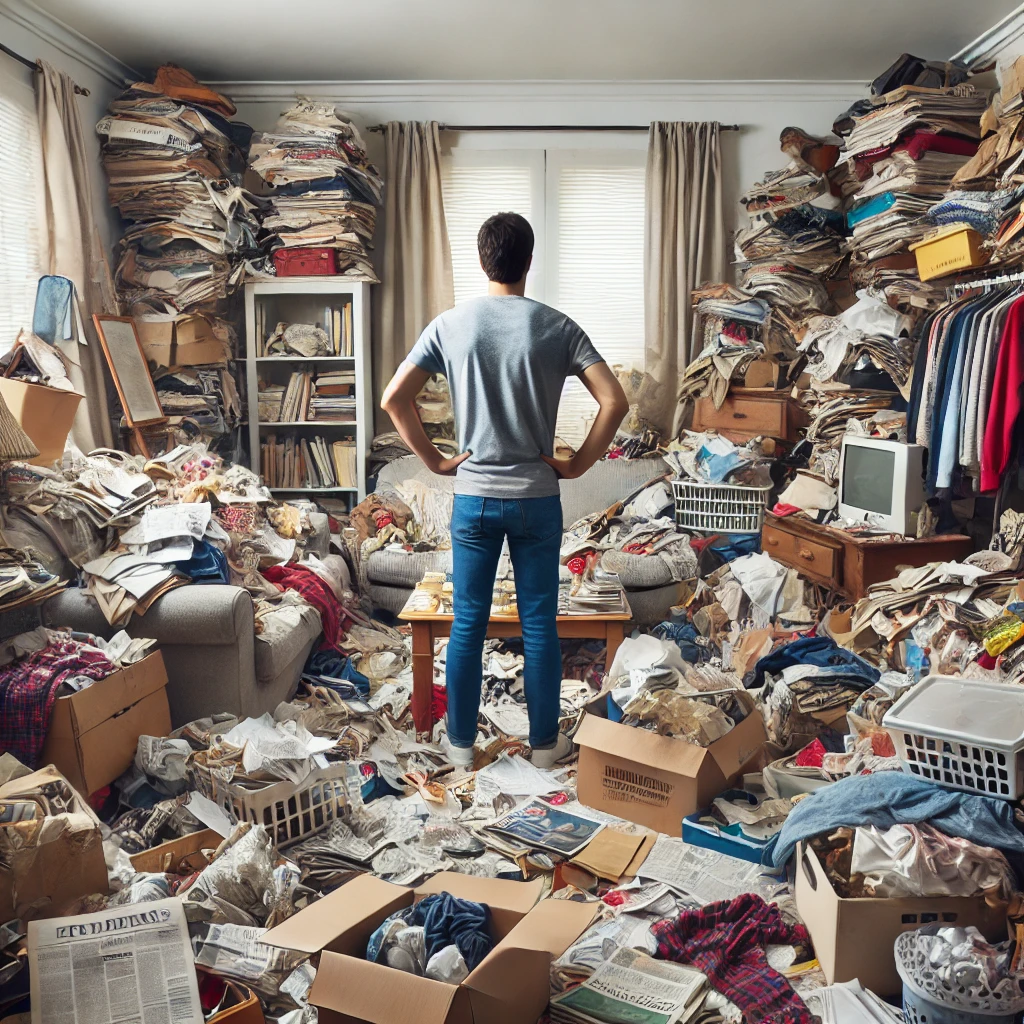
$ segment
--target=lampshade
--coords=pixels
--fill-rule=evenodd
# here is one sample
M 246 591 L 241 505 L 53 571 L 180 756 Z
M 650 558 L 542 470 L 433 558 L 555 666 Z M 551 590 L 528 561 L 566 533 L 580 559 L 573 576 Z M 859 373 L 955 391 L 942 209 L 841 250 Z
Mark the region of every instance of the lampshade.
M 14 417 L 2 396 L 0 396 L 0 462 L 8 462 L 34 458 L 39 455 L 39 450 Z

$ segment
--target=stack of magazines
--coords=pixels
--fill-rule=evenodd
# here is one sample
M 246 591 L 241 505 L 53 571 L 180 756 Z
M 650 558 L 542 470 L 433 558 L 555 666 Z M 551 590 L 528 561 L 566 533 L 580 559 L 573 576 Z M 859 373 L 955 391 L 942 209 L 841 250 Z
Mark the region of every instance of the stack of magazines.
M 559 597 L 559 614 L 598 615 L 626 614 L 627 608 L 623 587 L 617 574 L 598 569 L 593 569 L 571 583 L 561 585 Z
M 551 1021 L 557 1024 L 622 1024 L 641 1020 L 645 1024 L 684 1024 L 697 1014 L 704 1002 L 708 989 L 708 979 L 694 968 L 667 961 L 656 960 L 636 949 L 620 947 L 580 985 L 552 999 L 549 1012 Z

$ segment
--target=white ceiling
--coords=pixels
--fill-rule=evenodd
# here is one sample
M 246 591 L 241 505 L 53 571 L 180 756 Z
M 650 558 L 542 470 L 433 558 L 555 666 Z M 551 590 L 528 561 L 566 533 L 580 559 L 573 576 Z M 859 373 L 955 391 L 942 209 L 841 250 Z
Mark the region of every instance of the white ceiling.
M 146 71 L 167 60 L 183 64 L 201 78 L 223 81 L 625 79 L 739 80 L 870 80 L 905 50 L 929 59 L 945 59 L 1014 9 L 1012 0 L 721 0 L 246 0 L 148 0 L 144 4 L 113 0 L 36 0 L 37 4 L 131 66 Z

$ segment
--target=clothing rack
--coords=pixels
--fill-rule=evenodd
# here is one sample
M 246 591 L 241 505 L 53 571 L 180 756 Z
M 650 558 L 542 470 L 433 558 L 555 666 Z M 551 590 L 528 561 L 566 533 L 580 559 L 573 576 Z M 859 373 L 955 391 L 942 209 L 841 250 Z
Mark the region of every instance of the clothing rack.
M 34 72 L 38 73 L 42 70 L 37 62 L 23 56 L 0 42 L 0 50 L 12 58 L 23 64 Z M 74 89 L 75 93 L 84 96 L 89 96 L 90 92 L 88 89 L 75 84 Z
M 976 289 L 986 291 L 1002 285 L 1024 283 L 1024 272 L 1015 272 L 963 282 L 958 282 L 946 287 L 946 297 L 948 301 L 957 296 Z
M 650 125 L 451 125 L 442 123 L 438 126 L 441 131 L 470 132 L 649 132 Z M 741 131 L 744 126 L 737 124 L 719 126 L 720 130 L 730 132 Z M 370 125 L 368 131 L 382 134 L 386 129 L 386 124 Z

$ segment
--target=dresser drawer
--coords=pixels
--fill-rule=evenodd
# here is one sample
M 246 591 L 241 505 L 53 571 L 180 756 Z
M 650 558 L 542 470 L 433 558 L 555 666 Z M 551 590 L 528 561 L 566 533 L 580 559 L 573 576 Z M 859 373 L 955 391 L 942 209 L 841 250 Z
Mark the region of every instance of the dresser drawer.
M 762 435 L 782 439 L 787 437 L 787 401 L 785 397 L 773 398 L 751 398 L 728 395 L 720 409 L 715 410 L 712 398 L 701 398 L 696 401 L 693 420 L 693 429 L 697 431 L 712 429 L 728 434 L 742 435 L 748 438 Z
M 840 543 L 808 538 L 789 533 L 773 524 L 766 522 L 762 531 L 762 550 L 772 558 L 799 571 L 805 575 L 838 588 L 842 585 L 843 550 Z

